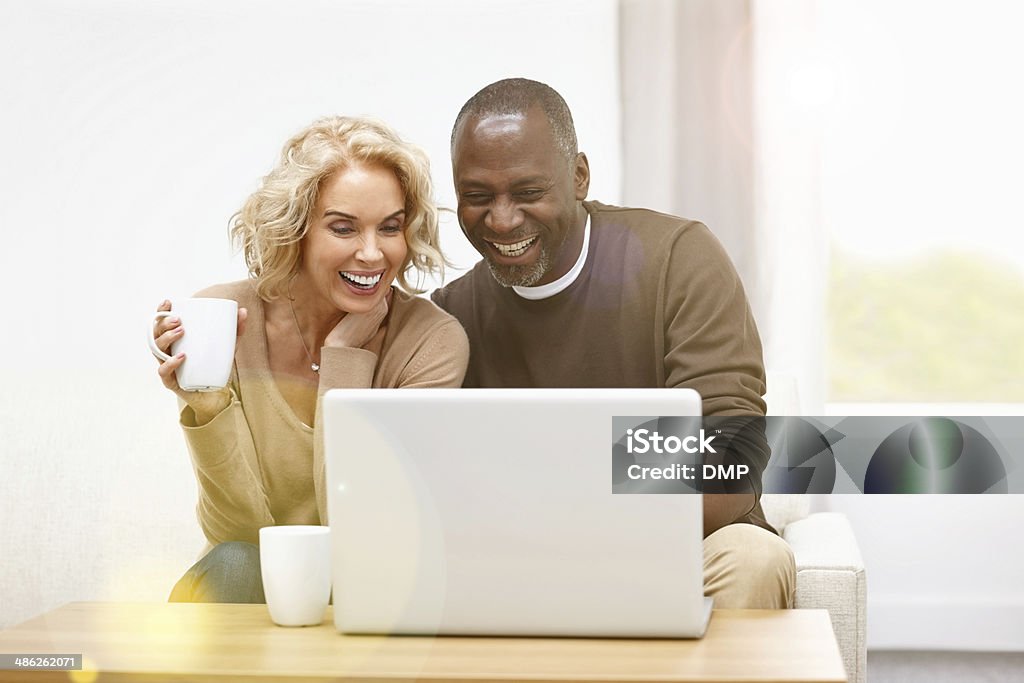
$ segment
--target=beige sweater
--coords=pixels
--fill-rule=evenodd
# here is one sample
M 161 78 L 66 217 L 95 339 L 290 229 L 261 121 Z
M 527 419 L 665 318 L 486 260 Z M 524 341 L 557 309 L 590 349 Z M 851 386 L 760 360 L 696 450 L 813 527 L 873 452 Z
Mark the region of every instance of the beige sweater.
M 232 299 L 250 311 L 245 333 L 238 339 L 230 385 L 233 400 L 228 407 L 206 424 L 198 427 L 191 409 L 184 407 L 180 417 L 200 489 L 196 515 L 210 544 L 233 540 L 257 542 L 260 527 L 278 524 L 326 524 L 325 473 L 319 397 L 314 427 L 301 423 L 285 400 L 270 372 L 263 303 L 248 280 L 210 287 L 195 295 Z M 460 387 L 468 362 L 468 340 L 459 323 L 430 302 L 395 290 L 380 358 L 373 352 L 359 348 L 322 348 L 318 397 L 331 388 Z

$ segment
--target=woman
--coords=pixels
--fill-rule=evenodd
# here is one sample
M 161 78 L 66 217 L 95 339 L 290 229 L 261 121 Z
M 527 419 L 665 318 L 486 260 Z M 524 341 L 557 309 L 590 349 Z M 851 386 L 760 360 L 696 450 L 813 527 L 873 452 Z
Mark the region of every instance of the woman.
M 410 295 L 409 270 L 438 273 L 443 267 L 427 157 L 379 121 L 334 116 L 316 122 L 286 143 L 278 164 L 233 219 L 231 238 L 244 252 L 250 279 L 211 287 L 196 295 L 233 299 L 239 303 L 239 335 L 229 387 L 214 393 L 186 392 L 178 386 L 174 372 L 185 359 L 181 354 L 161 364 L 158 375 L 183 403 L 180 419 L 199 483 L 198 518 L 212 549 L 174 586 L 171 601 L 263 602 L 257 543 L 259 527 L 278 524 L 327 524 L 321 427 L 316 417 L 319 395 L 334 387 L 460 387 L 468 359 L 468 341 L 458 322 L 428 301 Z M 186 332 L 177 318 L 166 317 L 154 328 L 158 346 L 165 351 Z M 166 300 L 158 310 L 171 310 Z

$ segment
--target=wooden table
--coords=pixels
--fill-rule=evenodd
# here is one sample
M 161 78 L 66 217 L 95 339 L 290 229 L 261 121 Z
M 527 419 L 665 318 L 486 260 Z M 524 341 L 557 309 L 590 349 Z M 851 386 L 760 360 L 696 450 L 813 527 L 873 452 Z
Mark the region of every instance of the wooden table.
M 719 682 L 786 681 L 833 683 L 847 680 L 827 612 L 818 610 L 721 610 L 714 612 L 706 637 L 700 640 L 666 640 L 341 636 L 334 630 L 331 612 L 319 627 L 283 628 L 272 625 L 264 605 L 125 603 L 72 603 L 0 633 L 0 653 L 84 654 L 85 666 L 83 672 L 0 672 L 0 681 L 56 681 L 76 683 L 183 681 L 280 681 L 310 683 L 324 681 L 422 681 L 468 683 L 523 681 L 589 681 L 616 682 L 715 681 Z

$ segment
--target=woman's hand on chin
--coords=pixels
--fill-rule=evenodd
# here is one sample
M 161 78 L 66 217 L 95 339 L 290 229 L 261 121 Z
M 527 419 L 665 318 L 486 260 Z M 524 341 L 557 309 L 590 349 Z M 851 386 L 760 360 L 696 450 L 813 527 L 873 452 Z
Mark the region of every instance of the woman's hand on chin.
M 391 296 L 391 289 L 370 311 L 365 313 L 349 313 L 334 327 L 325 340 L 324 345 L 328 347 L 343 348 L 363 348 L 378 334 L 387 315 Z

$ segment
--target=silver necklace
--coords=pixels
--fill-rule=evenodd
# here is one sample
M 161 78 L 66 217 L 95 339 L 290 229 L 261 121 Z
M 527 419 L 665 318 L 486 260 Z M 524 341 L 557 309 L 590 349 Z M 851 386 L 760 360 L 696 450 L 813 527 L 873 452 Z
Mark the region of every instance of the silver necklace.
M 315 361 L 304 341 L 294 308 L 293 303 L 293 299 L 290 295 L 290 290 L 289 293 L 289 304 L 296 330 L 305 353 L 310 362 L 310 367 L 313 372 L 319 374 L 320 364 Z

